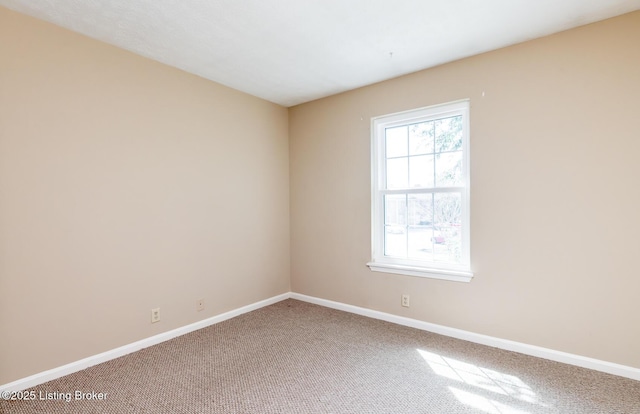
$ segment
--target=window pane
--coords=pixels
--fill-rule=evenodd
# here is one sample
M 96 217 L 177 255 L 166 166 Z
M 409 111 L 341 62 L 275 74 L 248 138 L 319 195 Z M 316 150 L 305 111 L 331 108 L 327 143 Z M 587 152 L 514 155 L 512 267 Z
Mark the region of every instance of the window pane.
M 427 260 L 433 260 L 433 249 L 431 240 L 432 234 L 432 228 L 428 226 L 417 226 L 415 227 L 409 227 L 407 240 L 408 246 L 408 257 L 412 259 Z
M 389 256 L 403 258 L 407 258 L 407 245 L 406 228 L 402 227 L 390 226 L 385 226 L 385 235 L 384 246 L 385 256 Z
M 458 193 L 436 193 L 434 196 L 434 219 L 435 223 L 434 230 L 434 260 L 439 261 L 453 263 L 460 263 L 462 251 L 461 230 L 462 217 L 461 210 L 461 195 Z
M 408 257 L 413 259 L 428 260 L 433 260 L 432 235 L 433 211 L 433 194 L 412 194 L 408 196 L 408 235 L 407 239 L 408 247 Z
M 386 172 L 386 189 L 392 189 L 407 188 L 408 184 L 408 160 L 408 157 L 389 159 L 386 162 L 387 169 Z
M 434 121 L 412 124 L 409 128 L 409 155 L 416 155 L 434 153 L 434 137 L 435 133 L 434 128 Z
M 397 257 L 406 257 L 406 235 L 407 213 L 407 202 L 406 195 L 402 194 L 398 195 L 384 195 L 385 221 L 385 239 L 384 241 L 385 255 Z
M 461 195 L 458 193 L 436 193 L 434 196 L 434 219 L 436 226 L 456 225 L 460 225 L 462 217 L 461 214 Z
M 408 126 L 399 126 L 401 127 L 389 128 L 385 129 L 385 134 L 386 156 L 388 158 L 396 157 L 407 156 L 408 146 Z
M 406 226 L 407 222 L 407 208 L 406 195 L 402 194 L 398 195 L 384 195 L 385 221 L 385 226 Z
M 451 186 L 463 186 L 462 177 L 462 169 L 463 155 L 462 151 L 455 151 L 457 152 L 452 152 L 436 154 L 436 158 L 435 162 L 436 168 L 436 183 L 438 187 Z
M 409 157 L 409 187 L 413 188 L 420 187 L 434 187 L 434 155 L 425 155 L 423 156 L 419 156 Z
M 431 226 L 433 222 L 433 194 L 410 194 L 408 197 L 408 224 L 411 226 Z
M 462 145 L 463 129 L 462 116 L 453 117 L 440 119 L 435 121 L 435 144 L 436 152 L 462 150 Z

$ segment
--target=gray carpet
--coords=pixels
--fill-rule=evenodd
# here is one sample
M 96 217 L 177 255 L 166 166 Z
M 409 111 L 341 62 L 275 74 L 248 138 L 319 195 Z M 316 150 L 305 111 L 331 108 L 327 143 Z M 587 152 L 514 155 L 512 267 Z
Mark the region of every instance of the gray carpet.
M 640 413 L 640 382 L 467 342 L 293 300 L 287 300 L 30 389 L 38 396 L 35 401 L 0 401 L 0 413 L 326 413 L 480 413 L 523 414 L 546 413 Z M 107 393 L 104 400 L 75 400 L 76 391 Z M 39 400 L 48 394 L 61 399 Z M 69 402 L 65 401 L 66 393 L 71 393 Z

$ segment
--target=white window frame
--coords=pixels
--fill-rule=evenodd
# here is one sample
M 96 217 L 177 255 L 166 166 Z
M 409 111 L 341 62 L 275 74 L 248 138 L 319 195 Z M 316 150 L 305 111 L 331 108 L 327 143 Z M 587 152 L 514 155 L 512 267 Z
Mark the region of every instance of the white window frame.
M 366 264 L 373 271 L 465 282 L 469 282 L 473 277 L 470 264 L 470 213 L 469 110 L 470 103 L 467 99 L 449 103 L 421 108 L 372 118 L 371 122 L 372 212 L 372 261 Z M 398 190 L 386 190 L 385 185 L 386 176 L 385 165 L 385 129 L 393 127 L 440 119 L 462 114 L 463 124 L 463 137 L 462 186 L 447 188 L 430 188 L 426 190 L 435 194 L 453 191 L 461 193 L 461 262 L 457 264 L 389 257 L 384 255 L 384 194 L 398 193 Z M 408 195 L 414 192 L 425 192 L 424 188 L 417 190 L 407 188 L 399 191 Z

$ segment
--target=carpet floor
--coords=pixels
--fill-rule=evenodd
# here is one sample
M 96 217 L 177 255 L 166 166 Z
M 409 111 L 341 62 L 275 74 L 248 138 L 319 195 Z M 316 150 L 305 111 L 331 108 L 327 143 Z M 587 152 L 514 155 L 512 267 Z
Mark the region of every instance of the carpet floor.
M 571 414 L 608 413 L 640 414 L 640 382 L 624 378 L 468 342 L 294 300 L 286 300 L 272 305 L 32 388 L 37 399 L 30 401 L 0 401 L 0 412 L 9 414 L 54 413 L 427 413 Z

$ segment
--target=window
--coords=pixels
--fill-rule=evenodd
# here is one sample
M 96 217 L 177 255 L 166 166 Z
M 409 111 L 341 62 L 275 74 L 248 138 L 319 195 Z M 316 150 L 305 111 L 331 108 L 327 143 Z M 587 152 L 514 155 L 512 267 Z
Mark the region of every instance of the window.
M 456 102 L 379 117 L 372 119 L 372 260 L 368 265 L 371 270 L 460 281 L 470 281 L 473 276 L 470 269 L 469 218 L 469 100 Z

